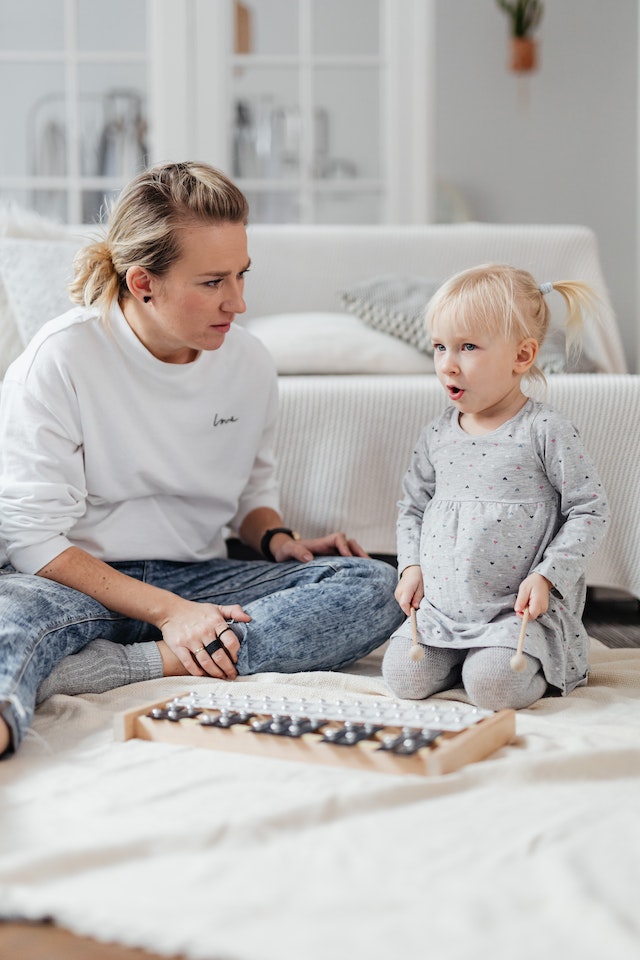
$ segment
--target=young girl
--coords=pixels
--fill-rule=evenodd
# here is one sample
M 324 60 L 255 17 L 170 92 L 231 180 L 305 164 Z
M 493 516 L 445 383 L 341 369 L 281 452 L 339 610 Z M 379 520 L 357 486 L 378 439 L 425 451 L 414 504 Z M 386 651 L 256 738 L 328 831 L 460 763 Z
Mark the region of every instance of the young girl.
M 548 689 L 565 694 L 586 682 L 588 639 L 581 620 L 585 596 L 585 570 L 604 533 L 608 514 L 605 493 L 574 425 L 546 405 L 528 398 L 521 388 L 524 377 L 545 382 L 535 360 L 548 329 L 550 312 L 544 296 L 554 288 L 564 299 L 567 307 L 567 343 L 572 347 L 580 330 L 583 311 L 594 312 L 598 300 L 586 285 L 575 281 L 538 285 L 529 273 L 499 264 L 470 269 L 453 277 L 436 293 L 428 308 L 427 323 L 432 335 L 436 373 L 452 405 L 421 433 L 404 483 L 397 528 L 399 580 L 395 596 L 407 617 L 416 609 L 417 635 L 424 657 L 411 659 L 412 625 L 408 619 L 392 636 L 383 660 L 383 676 L 394 694 L 402 698 L 421 699 L 461 683 L 473 703 L 485 709 L 524 708 L 543 696 Z M 510 665 L 525 609 L 529 616 L 524 645 L 526 667 L 518 673 Z

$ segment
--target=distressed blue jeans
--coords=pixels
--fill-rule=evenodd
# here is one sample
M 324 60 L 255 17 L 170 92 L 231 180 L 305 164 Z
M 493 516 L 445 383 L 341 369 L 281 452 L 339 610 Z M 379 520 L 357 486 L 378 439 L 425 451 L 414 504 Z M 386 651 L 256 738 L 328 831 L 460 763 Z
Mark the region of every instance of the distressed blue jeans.
M 252 618 L 250 623 L 233 626 L 242 637 L 236 670 L 243 676 L 266 671 L 288 673 L 339 668 L 371 652 L 388 638 L 404 617 L 394 598 L 396 570 L 384 562 L 361 558 L 319 557 L 308 563 L 273 563 L 255 560 L 216 559 L 198 563 L 155 561 L 116 563 L 111 565 L 128 575 L 191 600 L 226 605 L 239 603 Z M 162 636 L 155 626 L 117 614 L 84 594 L 41 577 L 18 573 L 5 566 L 0 577 L 0 712 L 11 728 L 13 745 L 16 750 L 33 718 L 37 687 L 59 661 L 98 637 L 121 643 L 156 641 Z

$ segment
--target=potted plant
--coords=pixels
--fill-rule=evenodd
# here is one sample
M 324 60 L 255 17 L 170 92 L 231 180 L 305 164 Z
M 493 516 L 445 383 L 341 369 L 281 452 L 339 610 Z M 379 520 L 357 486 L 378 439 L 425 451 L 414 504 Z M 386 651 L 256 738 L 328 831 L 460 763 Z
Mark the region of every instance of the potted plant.
M 540 22 L 543 12 L 543 5 L 542 0 L 497 0 L 498 5 L 509 17 L 511 24 L 511 51 L 510 68 L 517 72 L 524 72 L 534 70 L 537 64 L 537 57 L 536 44 L 532 34 Z

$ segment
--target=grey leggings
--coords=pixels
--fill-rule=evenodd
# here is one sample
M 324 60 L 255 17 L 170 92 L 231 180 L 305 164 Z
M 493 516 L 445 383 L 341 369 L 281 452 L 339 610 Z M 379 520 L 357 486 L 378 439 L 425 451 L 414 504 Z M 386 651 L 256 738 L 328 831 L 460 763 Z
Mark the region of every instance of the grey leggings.
M 512 671 L 509 661 L 515 651 L 506 647 L 486 647 L 466 649 L 456 649 L 421 645 L 425 655 L 422 660 L 414 661 L 408 656 L 412 640 L 396 633 L 391 639 L 384 656 L 382 668 L 383 678 L 394 694 L 402 699 L 423 699 L 462 683 L 467 694 L 474 705 L 484 709 L 497 710 L 507 708 L 519 709 L 529 706 L 544 695 L 547 686 L 539 660 L 525 653 L 526 666 L 523 672 Z

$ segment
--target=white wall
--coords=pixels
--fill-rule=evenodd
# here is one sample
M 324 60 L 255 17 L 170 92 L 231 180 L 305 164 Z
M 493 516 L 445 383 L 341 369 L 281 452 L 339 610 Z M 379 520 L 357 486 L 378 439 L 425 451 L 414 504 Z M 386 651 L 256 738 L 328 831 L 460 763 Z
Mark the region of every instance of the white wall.
M 540 42 L 540 68 L 525 81 L 507 72 L 507 19 L 494 0 L 437 0 L 436 17 L 437 102 L 436 107 L 436 167 L 438 176 L 458 186 L 467 198 L 473 219 L 500 222 L 583 223 L 593 228 L 598 238 L 603 268 L 621 328 L 630 369 L 638 369 L 637 248 L 638 0 L 547 0 L 538 35 Z

